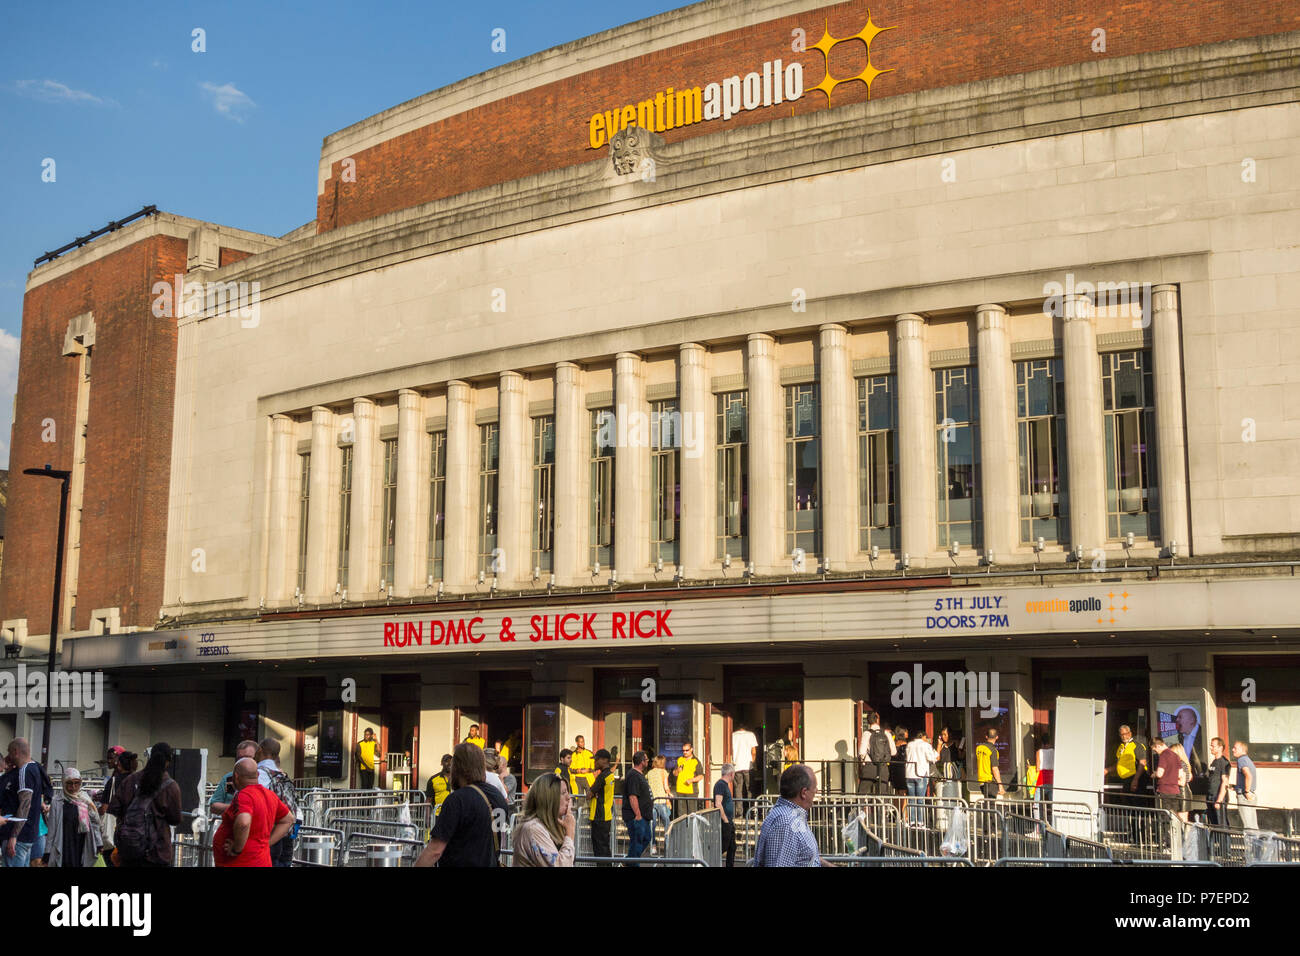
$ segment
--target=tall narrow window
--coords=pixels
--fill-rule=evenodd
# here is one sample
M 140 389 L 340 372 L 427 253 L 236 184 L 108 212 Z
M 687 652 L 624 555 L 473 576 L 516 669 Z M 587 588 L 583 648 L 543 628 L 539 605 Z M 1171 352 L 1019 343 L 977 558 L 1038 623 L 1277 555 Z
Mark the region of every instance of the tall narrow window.
M 818 410 L 818 397 L 816 384 L 785 386 L 786 486 L 786 552 L 791 553 L 798 547 L 808 555 L 820 554 L 820 521 Z
M 442 580 L 444 575 L 446 472 L 446 431 L 438 431 L 431 434 L 432 445 L 430 471 L 430 503 L 428 541 L 427 576 L 434 580 Z
M 352 484 L 353 445 L 345 445 L 341 450 L 340 515 L 337 578 L 337 586 L 344 589 L 348 588 L 350 536 L 350 515 Z
M 555 431 L 553 415 L 532 418 L 533 432 L 532 503 L 533 507 L 531 537 L 532 565 L 539 573 L 553 570 L 554 498 Z
M 497 547 L 499 453 L 499 424 L 492 423 L 480 426 L 479 489 L 479 532 L 478 537 L 479 571 L 488 574 L 492 573 L 494 553 Z
M 1107 492 L 1108 538 L 1121 539 L 1131 532 L 1136 538 L 1155 539 L 1159 535 L 1156 463 L 1149 446 L 1154 436 L 1154 395 L 1150 353 L 1144 350 L 1104 354 L 1100 356 L 1102 381 Z
M 895 484 L 897 449 L 897 401 L 894 375 L 881 375 L 857 379 L 858 404 L 859 480 L 859 549 L 867 552 L 873 546 L 893 551 L 897 545 L 896 494 Z
M 954 541 L 973 547 L 982 546 L 982 529 L 978 456 L 978 396 L 977 371 L 974 366 L 934 370 L 936 422 L 937 502 L 937 545 L 946 550 Z
M 300 463 L 299 517 L 298 540 L 297 589 L 300 595 L 306 595 L 306 573 L 310 495 L 310 470 L 311 454 L 299 455 Z
M 717 543 L 716 556 L 720 559 L 726 556 L 743 559 L 747 557 L 748 430 L 747 425 L 747 391 L 735 391 L 718 394 L 716 399 L 717 469 Z
M 652 564 L 657 561 L 676 565 L 678 558 L 680 507 L 680 464 L 678 451 L 681 441 L 681 415 L 678 402 L 674 399 L 651 403 L 651 431 L 650 560 Z
M 395 526 L 398 472 L 398 443 L 396 439 L 383 440 L 383 461 L 381 547 L 380 578 L 383 586 L 391 586 L 393 582 L 395 554 Z
M 604 568 L 611 568 L 614 556 L 614 451 L 616 440 L 616 421 L 610 409 L 600 409 L 592 411 L 591 422 L 590 490 L 591 496 L 589 550 L 589 564 L 593 567 L 598 563 Z
M 1020 541 L 1030 543 L 1040 538 L 1055 543 L 1067 542 L 1069 529 L 1066 484 L 1064 409 L 1065 398 L 1061 359 L 1040 359 L 1016 362 L 1016 381 Z

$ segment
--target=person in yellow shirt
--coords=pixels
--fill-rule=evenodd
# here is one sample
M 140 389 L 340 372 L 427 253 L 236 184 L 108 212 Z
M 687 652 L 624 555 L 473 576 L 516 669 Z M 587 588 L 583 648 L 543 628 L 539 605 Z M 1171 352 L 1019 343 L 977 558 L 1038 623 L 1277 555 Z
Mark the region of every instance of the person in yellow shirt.
M 988 728 L 986 741 L 979 744 L 975 750 L 977 770 L 977 779 L 983 794 L 987 799 L 993 799 L 1006 793 L 1000 776 L 999 759 L 996 744 L 998 736 L 996 729 Z
M 435 807 L 433 812 L 435 817 L 443 802 L 447 797 L 450 791 L 450 774 L 452 758 L 451 754 L 444 754 L 441 760 L 441 770 L 429 778 L 425 789 L 425 793 L 428 800 Z
M 371 728 L 366 728 L 362 740 L 357 743 L 354 755 L 358 767 L 359 785 L 361 789 L 372 789 L 375 785 L 375 773 L 377 761 L 377 749 L 378 743 Z
M 611 858 L 611 826 L 613 801 L 615 794 L 615 781 L 610 769 L 611 755 L 607 750 L 601 749 L 594 754 L 593 761 L 596 772 L 595 780 L 590 789 L 590 798 L 588 810 L 593 850 L 593 856 Z M 597 866 L 609 866 L 608 862 Z
M 682 756 L 677 760 L 673 773 L 675 780 L 675 798 L 673 804 L 674 818 L 691 812 L 697 808 L 689 805 L 690 798 L 697 796 L 696 783 L 704 780 L 701 761 L 695 756 L 691 743 L 682 744 Z
M 588 793 L 596 778 L 594 755 L 585 746 L 585 738 L 579 734 L 575 739 L 575 746 L 572 753 L 571 772 L 571 792 L 575 794 Z
M 469 733 L 464 742 L 473 743 L 481 749 L 485 748 L 486 741 L 481 735 L 479 724 L 472 724 L 469 729 Z

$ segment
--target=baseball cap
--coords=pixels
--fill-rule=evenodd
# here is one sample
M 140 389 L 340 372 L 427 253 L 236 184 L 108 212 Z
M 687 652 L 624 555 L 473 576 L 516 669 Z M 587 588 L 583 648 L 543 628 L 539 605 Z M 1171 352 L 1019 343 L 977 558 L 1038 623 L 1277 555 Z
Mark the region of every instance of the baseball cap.
M 115 755 L 119 755 L 126 752 L 125 748 L 121 746 L 115 746 L 108 748 L 108 753 Z

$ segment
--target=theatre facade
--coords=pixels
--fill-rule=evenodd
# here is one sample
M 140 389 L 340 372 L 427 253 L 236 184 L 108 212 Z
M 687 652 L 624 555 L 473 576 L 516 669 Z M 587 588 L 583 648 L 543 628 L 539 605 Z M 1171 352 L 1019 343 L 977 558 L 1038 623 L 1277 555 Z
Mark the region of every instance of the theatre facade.
M 1034 731 L 1052 727 L 1058 695 L 1107 700 L 1107 729 L 1169 736 L 1190 707 L 1200 752 L 1212 735 L 1248 740 L 1261 772 L 1261 805 L 1300 801 L 1300 310 L 1300 21 L 1278 8 L 1223 14 L 1214 1 L 1116 14 L 1099 1 L 1066 23 L 1004 3 L 987 22 L 915 4 L 761 2 L 705 2 L 510 63 L 394 108 L 325 138 L 315 222 L 282 238 L 242 236 L 247 255 L 223 255 L 233 231 L 189 220 L 168 446 L 156 469 L 167 514 L 155 614 L 69 620 L 64 666 L 108 671 L 115 693 L 104 735 L 205 747 L 216 764 L 241 736 L 279 736 L 298 776 L 354 777 L 346 751 L 371 726 L 393 758 L 386 781 L 424 780 L 473 723 L 492 741 L 514 737 L 525 781 L 549 769 L 577 734 L 620 753 L 695 745 L 715 775 L 742 723 L 778 763 L 783 740 L 839 787 L 869 706 L 910 730 L 1001 731 L 1004 772 L 1023 772 Z M 972 674 L 993 700 L 904 699 L 897 685 L 929 674 Z M 44 632 L 38 597 L 5 586 L 5 629 L 34 648 Z M 212 301 L 212 286 L 257 289 L 251 308 Z

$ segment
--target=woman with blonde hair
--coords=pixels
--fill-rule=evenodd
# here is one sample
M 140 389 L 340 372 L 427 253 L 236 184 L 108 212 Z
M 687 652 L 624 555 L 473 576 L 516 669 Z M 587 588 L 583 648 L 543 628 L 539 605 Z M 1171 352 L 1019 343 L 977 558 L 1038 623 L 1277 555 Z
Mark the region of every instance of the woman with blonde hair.
M 514 838 L 514 867 L 573 867 L 576 850 L 575 840 L 576 819 L 572 809 L 572 799 L 566 784 L 554 774 L 544 774 L 534 781 L 525 798 L 523 817 Z
M 76 768 L 68 768 L 63 775 L 62 785 L 54 794 L 49 815 L 49 832 L 47 836 L 45 859 L 49 867 L 78 868 L 92 868 L 103 846 L 102 820 L 90 795 L 82 790 L 82 777 Z
M 1179 810 L 1176 814 L 1182 822 L 1187 823 L 1189 819 L 1189 812 L 1191 805 L 1191 799 L 1190 782 L 1192 778 L 1192 770 L 1189 758 L 1182 743 L 1174 743 L 1170 748 L 1178 758 L 1180 765 L 1178 781 L 1179 791 Z
M 653 799 L 653 811 L 651 843 L 653 848 L 655 841 L 654 829 L 661 825 L 665 833 L 671 821 L 671 805 L 672 797 L 669 787 L 669 779 L 666 767 L 666 756 L 659 754 L 652 759 L 652 768 L 645 774 Z

